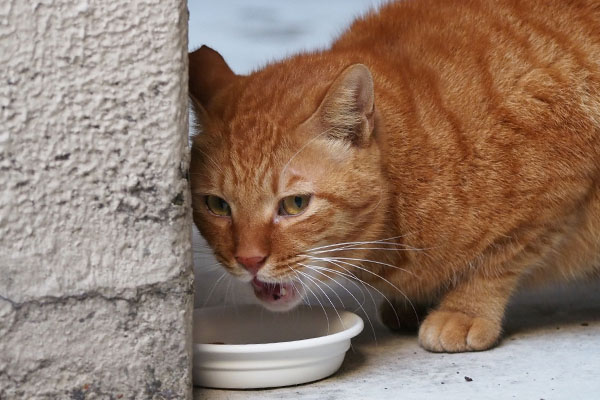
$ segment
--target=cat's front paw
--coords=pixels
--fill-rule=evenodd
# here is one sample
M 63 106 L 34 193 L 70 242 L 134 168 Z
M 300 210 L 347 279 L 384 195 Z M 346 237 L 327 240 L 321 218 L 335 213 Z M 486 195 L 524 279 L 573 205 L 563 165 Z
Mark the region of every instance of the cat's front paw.
M 495 345 L 500 337 L 501 328 L 500 324 L 481 317 L 471 317 L 461 312 L 445 311 L 440 310 L 431 312 L 420 327 L 419 332 L 419 342 L 421 346 L 427 350 L 434 352 L 455 352 L 478 351 L 489 349 Z

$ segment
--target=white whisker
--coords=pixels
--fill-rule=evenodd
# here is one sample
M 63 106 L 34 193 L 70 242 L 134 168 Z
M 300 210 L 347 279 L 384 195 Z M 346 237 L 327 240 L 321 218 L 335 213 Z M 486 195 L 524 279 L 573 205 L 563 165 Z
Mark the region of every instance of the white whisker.
M 341 306 L 344 307 L 344 304 L 342 299 L 341 298 L 326 282 L 320 281 L 322 283 L 330 290 L 334 293 L 340 302 Z M 315 277 L 311 277 L 308 273 L 307 275 L 307 278 L 312 281 L 313 279 L 317 279 Z M 310 269 L 308 266 L 300 263 L 298 264 L 300 265 L 309 269 Z M 330 300 L 330 303 L 332 303 L 332 305 L 335 309 L 335 306 Z M 296 271 L 299 272 L 301 274 L 305 274 L 301 271 Z
M 312 308 L 312 304 L 304 297 L 302 292 L 296 287 L 295 282 L 299 282 L 305 294 L 304 287 L 303 289 L 304 284 L 294 269 L 287 265 L 287 268 L 291 270 L 296 276 L 295 278 L 293 277 L 290 281 L 293 290 L 300 294 L 302 300 L 304 304 L 306 304 L 311 310 Z
M 349 273 L 348 274 L 338 271 L 324 267 L 318 267 L 321 269 L 326 270 L 337 273 L 342 276 L 347 277 L 345 278 L 351 280 L 353 279 L 359 282 L 363 285 L 367 285 L 368 286 L 375 291 L 390 305 L 398 323 L 400 325 L 399 317 L 397 313 L 393 304 L 385 294 L 378 289 L 372 285 L 362 280 L 355 275 L 344 267 L 337 264 L 333 264 L 341 268 Z M 377 308 L 377 305 L 373 296 L 369 292 L 375 308 Z
M 224 303 L 227 304 L 230 290 L 231 289 L 231 285 L 233 280 L 232 279 L 228 279 L 227 287 L 226 287 L 224 299 Z
M 311 251 L 334 247 L 338 246 L 351 245 L 355 245 L 378 244 L 390 244 L 401 245 L 403 244 L 391 242 L 391 244 L 389 241 L 405 237 L 409 234 L 403 235 L 372 241 L 364 241 L 344 242 L 321 246 L 312 248 L 307 250 L 307 252 L 311 252 Z
M 372 288 L 378 292 L 384 295 L 371 285 L 366 282 L 362 280 L 351 271 L 342 265 L 337 264 L 333 261 L 326 261 L 344 270 L 348 274 L 343 274 L 336 270 L 321 266 L 319 268 L 326 270 L 328 270 L 346 278 L 350 282 L 357 286 L 354 280 L 360 283 L 370 296 L 373 306 L 377 308 L 376 302 L 371 292 L 367 287 L 368 286 Z M 363 295 L 363 301 L 366 299 L 362 290 L 360 291 Z
M 379 265 L 390 267 L 408 273 L 412 275 L 416 275 L 413 272 L 391 264 L 372 260 L 366 259 L 355 258 L 345 257 L 324 257 L 324 258 L 336 260 L 354 261 L 372 263 Z M 320 257 L 317 257 L 309 256 L 307 257 L 320 259 Z
M 405 293 L 395 285 L 387 279 L 363 267 L 344 261 L 342 261 L 338 258 L 320 258 L 310 257 L 312 258 L 319 259 L 323 261 L 329 262 L 333 261 L 353 267 L 361 270 L 377 277 L 385 282 L 392 287 L 399 293 L 403 296 L 405 300 L 409 303 L 418 321 L 419 321 L 418 314 L 413 304 Z M 395 310 L 391 302 L 384 296 L 394 311 L 395 313 Z M 379 290 L 378 293 L 382 294 Z M 398 322 L 399 324 L 399 317 Z
M 223 269 L 222 265 L 218 262 L 210 264 L 205 264 L 198 262 L 200 263 L 196 263 L 195 267 L 197 268 L 195 269 L 200 271 L 198 272 L 210 272 Z
M 289 269 L 298 276 L 299 279 L 304 288 L 308 289 L 313 295 L 321 307 L 325 315 L 327 323 L 327 330 L 329 333 L 330 329 L 330 324 L 328 316 L 324 306 L 315 293 L 309 286 L 306 282 L 302 282 L 300 275 L 297 273 L 301 271 L 296 271 L 290 267 L 288 266 Z
M 403 251 L 424 251 L 428 249 L 407 248 L 409 247 L 403 248 L 394 248 L 386 247 L 388 248 L 376 247 L 352 247 L 348 246 L 350 247 L 346 247 L 331 249 L 310 252 L 310 254 L 318 254 L 335 252 L 340 251 L 363 250 L 380 250 L 400 252 Z
M 308 274 L 305 273 L 301 271 L 296 271 L 299 273 L 303 275 L 312 282 L 313 282 L 316 287 L 322 292 L 332 306 L 333 309 L 337 315 L 343 327 L 345 328 L 345 326 L 342 319 L 337 310 L 337 309 L 331 299 L 324 290 L 320 287 L 319 282 L 316 278 L 312 277 Z M 330 286 L 323 282 L 320 282 L 324 284 L 333 292 L 334 292 L 340 301 L 341 301 L 341 299 L 338 294 L 329 287 Z M 342 301 L 342 305 L 343 307 L 343 303 Z
M 323 267 L 301 264 L 304 267 L 312 270 L 332 280 L 336 283 L 350 295 L 356 302 L 358 306 L 362 311 L 366 318 L 370 326 L 375 342 L 377 343 L 376 335 L 374 327 L 370 318 L 363 306 L 366 299 L 363 292 L 363 303 L 359 302 L 359 301 L 352 293 L 352 292 L 334 278 L 327 275 L 319 270 Z M 348 280 L 358 288 L 360 289 L 355 282 L 339 273 L 339 271 L 331 270 L 327 272 L 331 272 Z
M 209 301 L 214 291 L 218 284 L 222 281 L 224 277 L 228 275 L 228 274 L 225 270 L 222 274 L 215 282 L 212 286 L 203 304 L 203 307 L 205 307 Z

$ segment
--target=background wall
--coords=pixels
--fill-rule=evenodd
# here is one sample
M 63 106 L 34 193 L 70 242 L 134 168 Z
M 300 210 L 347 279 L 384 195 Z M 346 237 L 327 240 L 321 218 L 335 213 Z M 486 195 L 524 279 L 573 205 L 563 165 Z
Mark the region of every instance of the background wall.
M 0 399 L 114 398 L 184 398 L 190 396 L 191 258 L 189 199 L 187 185 L 187 12 L 184 0 L 135 0 L 124 2 L 96 0 L 10 1 L 0 2 L 0 376 Z

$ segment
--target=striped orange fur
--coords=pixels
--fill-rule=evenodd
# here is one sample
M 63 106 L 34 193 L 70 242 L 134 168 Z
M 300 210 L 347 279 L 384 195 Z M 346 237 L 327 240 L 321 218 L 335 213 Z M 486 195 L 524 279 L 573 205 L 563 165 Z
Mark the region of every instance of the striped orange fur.
M 535 283 L 588 279 L 600 271 L 600 0 L 407 0 L 387 5 L 357 20 L 328 50 L 298 54 L 245 76 L 234 75 L 217 52 L 205 47 L 190 54 L 190 93 L 200 132 L 193 138 L 191 172 L 195 222 L 226 270 L 246 281 L 281 283 L 302 280 L 313 287 L 328 276 L 362 280 L 394 300 L 394 307 L 383 307 L 382 316 L 387 325 L 410 324 L 411 312 L 432 309 L 419 327 L 419 343 L 428 350 L 454 352 L 488 349 L 498 342 L 506 303 L 517 289 Z M 279 215 L 281 198 L 298 194 L 313 195 L 307 208 L 297 216 Z M 216 217 L 205 206 L 205 195 L 219 196 L 231 207 L 230 217 Z M 255 277 L 235 259 L 239 256 L 264 258 Z

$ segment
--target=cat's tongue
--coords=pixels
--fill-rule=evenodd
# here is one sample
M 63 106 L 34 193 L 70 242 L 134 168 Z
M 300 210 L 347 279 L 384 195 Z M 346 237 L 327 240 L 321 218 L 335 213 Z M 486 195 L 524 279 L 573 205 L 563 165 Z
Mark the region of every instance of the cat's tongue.
M 293 286 L 289 283 L 270 283 L 261 281 L 255 277 L 252 282 L 252 285 L 254 289 L 256 296 L 260 299 L 267 302 L 277 302 L 288 299 L 295 296 L 295 290 Z

